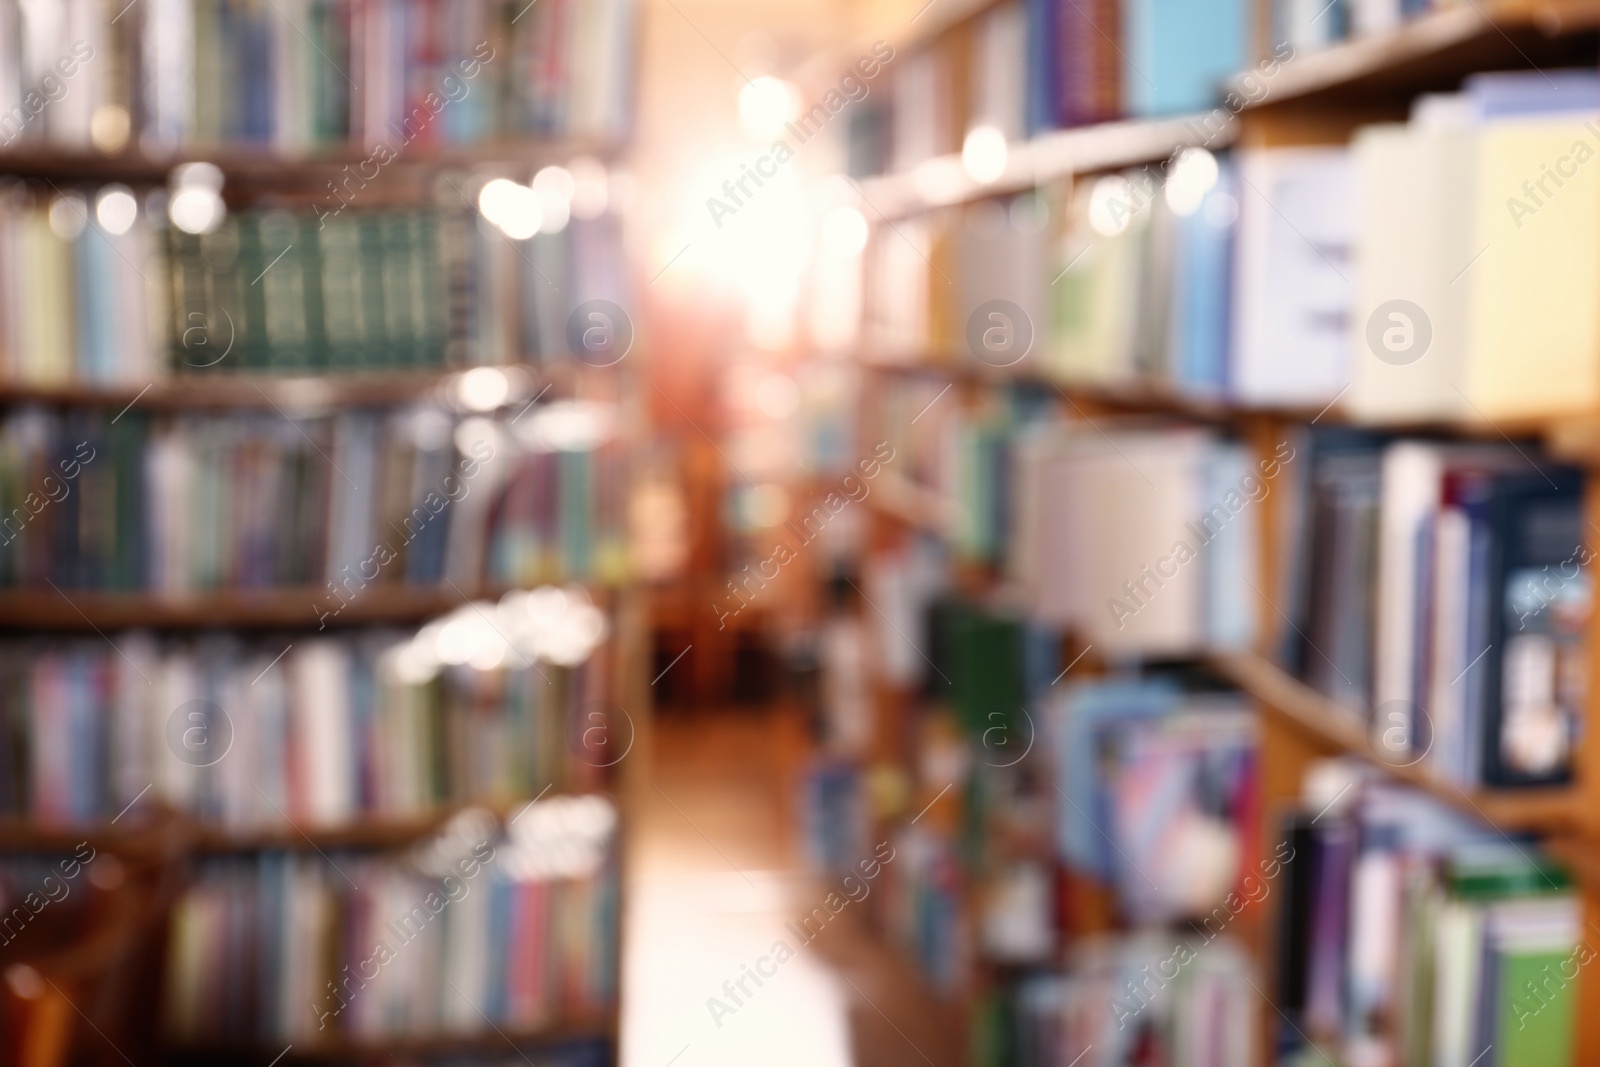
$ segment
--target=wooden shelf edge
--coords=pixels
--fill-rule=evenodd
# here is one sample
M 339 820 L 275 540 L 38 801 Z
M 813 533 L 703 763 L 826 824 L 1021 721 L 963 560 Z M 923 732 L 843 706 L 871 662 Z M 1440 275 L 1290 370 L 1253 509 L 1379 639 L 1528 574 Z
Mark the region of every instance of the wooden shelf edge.
M 1169 416 L 1222 425 L 1266 419 L 1295 423 L 1316 423 L 1397 435 L 1433 435 L 1473 440 L 1538 439 L 1554 459 L 1579 465 L 1600 466 L 1600 412 L 1562 412 L 1485 420 L 1442 420 L 1375 421 L 1358 419 L 1340 406 L 1312 407 L 1258 405 L 1188 394 L 1163 383 L 1135 379 L 1118 382 L 1088 382 L 1041 372 L 1004 370 L 975 365 L 970 359 L 940 355 L 925 359 L 896 361 L 857 356 L 857 364 L 870 373 L 910 376 L 923 375 L 986 387 L 1021 386 L 1054 391 L 1071 402 L 1090 404 L 1122 413 Z
M 155 819 L 119 828 L 100 822 L 82 825 L 42 825 L 34 820 L 12 817 L 0 819 L 0 853 L 70 851 L 84 841 L 98 850 L 145 852 L 162 847 L 191 847 L 200 855 L 220 855 L 272 850 L 297 851 L 332 849 L 386 850 L 405 847 L 433 836 L 460 813 L 471 810 L 489 811 L 497 821 L 503 821 L 537 798 L 532 796 L 514 801 L 452 804 L 421 815 L 366 819 L 333 826 L 297 829 L 289 826 L 233 833 L 168 811 Z M 602 796 L 616 800 L 609 789 L 564 789 L 545 792 L 540 797 Z
M 1387 777 L 1420 789 L 1451 806 L 1503 830 L 1564 834 L 1581 831 L 1583 824 L 1576 791 L 1566 787 L 1466 792 L 1417 764 L 1401 766 L 1383 759 L 1372 746 L 1364 724 L 1355 714 L 1296 679 L 1268 660 L 1248 652 L 1211 655 L 1207 661 L 1217 672 L 1256 699 L 1270 715 L 1331 752 L 1355 756 Z
M 144 593 L 108 593 L 96 591 L 36 589 L 0 591 L 0 630 L 83 632 L 136 629 L 210 629 L 215 628 L 311 630 L 321 629 L 325 611 L 327 627 L 386 623 L 409 624 L 444 615 L 474 600 L 497 599 L 518 586 L 456 587 L 446 584 L 438 586 L 372 585 L 353 596 L 337 614 L 330 613 L 341 604 L 325 587 L 266 588 L 169 597 Z M 622 586 L 592 581 L 551 579 L 547 584 L 584 586 L 597 601 L 604 603 Z
M 121 408 L 136 404 L 142 410 L 179 411 L 214 409 L 319 410 L 360 406 L 388 406 L 432 399 L 455 403 L 451 390 L 465 373 L 478 368 L 463 366 L 416 371 L 404 369 L 291 373 L 235 373 L 168 376 L 145 384 L 66 382 L 57 384 L 0 382 L 0 406 L 28 404 Z M 513 393 L 502 407 L 520 407 L 544 385 L 576 385 L 586 367 L 564 357 L 553 364 L 527 361 L 484 365 L 513 377 Z
M 174 167 L 191 162 L 209 162 L 221 168 L 228 183 L 255 186 L 321 183 L 346 166 L 370 160 L 377 147 L 354 141 L 317 146 L 291 156 L 268 145 L 233 144 L 185 145 L 163 155 L 132 152 L 110 154 L 54 148 L 0 153 L 0 174 L 27 177 L 47 177 L 74 180 L 121 180 L 141 184 L 163 184 Z M 611 160 L 621 154 L 621 144 L 603 140 L 516 137 L 459 145 L 411 145 L 399 147 L 388 166 L 411 170 L 503 164 L 533 165 L 566 161 L 583 154 Z
M 910 171 L 861 179 L 860 194 L 879 216 L 892 219 L 927 210 L 1028 190 L 1073 175 L 1112 170 L 1166 159 L 1183 147 L 1201 146 L 1220 149 L 1233 143 L 1239 130 L 1233 120 L 1211 130 L 1204 123 L 1213 113 L 1203 113 L 1151 119 L 1126 119 L 1095 125 L 1049 131 L 1009 146 L 1006 170 L 992 182 L 977 182 L 966 174 L 960 152 L 932 157 Z
M 1247 105 L 1245 111 L 1262 110 L 1286 101 L 1337 90 L 1482 38 L 1503 38 L 1506 31 L 1531 29 L 1551 38 L 1595 25 L 1600 19 L 1600 6 L 1590 0 L 1501 0 L 1490 3 L 1475 3 L 1432 12 L 1409 19 L 1387 34 L 1353 38 L 1288 60 L 1267 83 L 1267 95 Z M 1249 85 L 1245 81 L 1253 76 L 1248 71 L 1228 81 L 1227 89 L 1247 97 L 1260 88 L 1260 75 Z
M 211 1044 L 178 1045 L 171 1050 L 174 1058 L 181 1061 L 208 1062 L 268 1063 L 281 1055 L 283 1062 L 338 1062 L 383 1057 L 401 1057 L 461 1054 L 490 1054 L 513 1051 L 523 1046 L 536 1046 L 588 1040 L 618 1041 L 619 1025 L 614 1013 L 590 1018 L 581 1017 L 529 1030 L 506 1030 L 496 1026 L 493 1031 L 453 1033 L 387 1038 L 342 1038 L 303 1043 L 284 1040 L 287 1049 L 259 1045 Z

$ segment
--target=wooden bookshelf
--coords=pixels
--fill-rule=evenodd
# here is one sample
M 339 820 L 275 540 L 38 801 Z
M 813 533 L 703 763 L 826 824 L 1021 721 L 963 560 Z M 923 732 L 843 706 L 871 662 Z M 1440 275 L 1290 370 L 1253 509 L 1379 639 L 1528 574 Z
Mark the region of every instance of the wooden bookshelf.
M 0 591 L 0 630 L 87 632 L 142 628 L 173 629 L 238 628 L 251 629 L 320 629 L 319 612 L 338 608 L 340 602 L 324 587 L 303 587 L 229 591 L 183 596 L 42 589 Z M 497 599 L 513 587 L 457 586 L 371 585 L 350 596 L 343 609 L 326 617 L 326 626 L 416 623 L 440 616 L 476 600 Z M 557 582 L 561 584 L 585 584 L 598 603 L 609 594 L 608 588 L 594 584 Z
M 1456 87 L 1465 76 L 1484 70 L 1544 68 L 1593 62 L 1593 41 L 1580 38 L 1600 24 L 1600 5 L 1591 0 L 1495 0 L 1442 9 L 1409 19 L 1388 34 L 1345 41 L 1322 50 L 1292 57 L 1270 77 L 1257 76 L 1255 85 L 1266 84 L 1266 93 L 1257 100 L 1245 73 L 1231 80 L 1226 89 L 1248 100 L 1244 110 L 1267 110 L 1289 101 L 1335 101 L 1343 105 Z
M 0 384 L 0 405 L 34 404 L 117 409 L 136 405 L 138 410 L 185 411 L 248 409 L 318 410 L 359 406 L 387 406 L 431 399 L 452 399 L 450 391 L 466 368 L 459 371 L 334 374 L 321 376 L 236 374 L 200 374 L 129 386 L 81 384 L 42 385 Z M 518 374 L 536 373 L 531 366 L 508 365 L 495 368 Z
M 1163 160 L 1180 148 L 1192 146 L 1225 147 L 1232 143 L 1238 131 L 1231 121 L 1219 130 L 1207 131 L 1202 114 L 1155 120 L 1129 120 L 1045 133 L 1010 146 L 1005 173 L 992 182 L 978 183 L 966 175 L 959 152 L 927 160 L 912 171 L 861 180 L 861 195 L 870 206 L 869 219 L 902 217 L 932 208 L 1021 191 L 1078 174 L 1118 169 Z
M 992 182 L 979 183 L 966 176 L 959 152 L 933 157 L 910 170 L 865 179 L 858 183 L 871 220 L 898 218 L 947 205 L 1014 193 L 1078 175 L 1115 170 L 1165 160 L 1184 147 L 1227 148 L 1242 136 L 1238 117 L 1333 105 L 1345 111 L 1365 111 L 1367 120 L 1404 118 L 1405 108 L 1393 102 L 1422 92 L 1454 89 L 1467 75 L 1486 70 L 1592 66 L 1599 46 L 1600 4 L 1597 0 L 1477 0 L 1410 19 L 1389 34 L 1351 40 L 1282 61 L 1270 77 L 1257 70 L 1240 72 L 1224 88 L 1224 103 L 1208 112 L 1172 117 L 1124 120 L 1043 133 L 1010 145 L 1005 173 Z M 970 0 L 939 21 L 945 28 L 984 11 L 991 5 Z
M 263 188 L 323 187 L 346 167 L 373 160 L 374 146 L 357 143 L 320 145 L 302 154 L 289 155 L 267 145 L 227 144 L 185 146 L 167 155 L 132 151 L 110 154 L 45 147 L 0 153 L 0 174 L 55 180 L 97 182 L 115 181 L 138 185 L 164 185 L 172 169 L 185 163 L 208 162 L 221 169 L 227 186 Z M 400 145 L 391 137 L 386 141 L 395 157 L 379 170 L 387 178 L 392 172 L 502 166 L 528 172 L 548 164 L 563 164 L 582 154 L 604 159 L 618 158 L 623 146 L 611 142 L 555 139 L 496 139 L 461 145 L 416 144 Z
M 1008 386 L 1054 393 L 1070 405 L 1082 405 L 1076 414 L 1161 416 L 1239 429 L 1260 423 L 1338 425 L 1387 434 L 1497 441 L 1537 441 L 1554 458 L 1577 464 L 1600 463 L 1600 412 L 1514 419 L 1407 422 L 1367 422 L 1356 419 L 1336 403 L 1319 408 L 1264 406 L 1187 394 L 1159 380 L 1090 383 L 1065 379 L 1031 369 L 987 367 L 965 356 L 948 356 L 910 361 L 892 361 L 862 356 L 857 362 L 871 374 L 933 377 L 979 389 Z
M 1467 792 L 1431 772 L 1424 763 L 1401 765 L 1387 760 L 1372 744 L 1364 718 L 1306 685 L 1263 657 L 1250 653 L 1230 653 L 1207 657 L 1205 662 L 1256 700 L 1264 713 L 1327 750 L 1328 754 L 1355 756 L 1397 782 L 1421 789 L 1437 799 L 1487 823 L 1509 831 L 1572 832 L 1580 825 L 1579 797 L 1573 789 L 1559 788 Z
M 288 1048 L 245 1045 L 179 1047 L 170 1053 L 175 1063 L 228 1063 L 266 1065 L 277 1062 L 290 1063 L 334 1063 L 365 1062 L 373 1059 L 412 1058 L 452 1056 L 520 1056 L 524 1049 L 532 1050 L 581 1041 L 606 1041 L 615 1052 L 620 1022 L 614 1013 L 595 1017 L 571 1019 L 529 1030 L 503 1030 L 373 1039 L 335 1037 L 303 1042 L 283 1042 Z
M 586 795 L 613 796 L 609 791 L 552 790 L 510 802 L 474 802 L 453 804 L 415 815 L 365 817 L 332 826 L 286 825 L 232 832 L 163 808 L 154 814 L 133 812 L 116 824 L 106 821 L 74 825 L 54 825 L 31 819 L 11 817 L 0 819 L 0 853 L 69 852 L 83 841 L 100 851 L 143 853 L 157 847 L 181 846 L 200 854 L 228 854 L 272 850 L 295 851 L 340 850 L 379 851 L 401 849 L 432 837 L 463 811 L 490 812 L 499 823 L 515 817 L 519 810 L 535 800 Z

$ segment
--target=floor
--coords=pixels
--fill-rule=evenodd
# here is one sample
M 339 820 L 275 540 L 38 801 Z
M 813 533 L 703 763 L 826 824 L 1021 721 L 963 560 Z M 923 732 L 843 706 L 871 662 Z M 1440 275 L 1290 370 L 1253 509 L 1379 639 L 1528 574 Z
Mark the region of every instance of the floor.
M 827 889 L 809 878 L 798 861 L 796 785 L 806 751 L 804 724 L 793 714 L 766 712 L 664 717 L 655 725 L 650 775 L 630 825 L 622 1051 L 623 1067 L 787 1067 L 890 1067 L 898 1064 L 959 1067 L 961 1046 L 949 1026 L 953 1013 L 927 995 L 899 957 L 878 943 L 849 908 L 807 944 L 792 925 L 819 903 Z

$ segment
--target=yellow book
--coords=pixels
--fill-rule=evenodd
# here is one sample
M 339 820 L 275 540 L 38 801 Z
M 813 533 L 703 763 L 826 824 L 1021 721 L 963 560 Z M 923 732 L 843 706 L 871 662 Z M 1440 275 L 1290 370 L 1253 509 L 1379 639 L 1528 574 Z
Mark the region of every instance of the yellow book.
M 1474 228 L 1482 253 L 1463 279 L 1472 285 L 1468 350 L 1462 391 L 1479 414 L 1492 420 L 1593 410 L 1600 403 L 1600 316 L 1595 295 L 1600 291 L 1600 121 L 1565 118 L 1493 123 L 1483 127 L 1479 140 Z

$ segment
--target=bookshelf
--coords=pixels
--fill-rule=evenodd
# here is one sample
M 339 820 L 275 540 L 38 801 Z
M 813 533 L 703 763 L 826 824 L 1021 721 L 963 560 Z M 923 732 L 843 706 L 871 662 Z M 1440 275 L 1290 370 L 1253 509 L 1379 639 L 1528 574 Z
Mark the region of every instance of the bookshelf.
M 1335 396 L 1328 404 L 1291 405 L 1210 399 L 1131 372 L 1104 384 L 1039 367 L 1036 340 L 1031 369 L 989 367 L 953 348 L 962 326 L 933 310 L 953 276 L 951 306 L 985 283 L 956 273 L 965 210 L 1037 188 L 1053 213 L 1101 176 L 1167 159 L 1183 148 L 1343 145 L 1363 125 L 1404 119 L 1413 97 L 1455 89 L 1466 76 L 1485 71 L 1592 67 L 1599 52 L 1600 6 L 1573 2 L 1468 4 L 1408 18 L 1390 32 L 1352 39 L 1288 59 L 1253 92 L 1210 139 L 1197 136 L 1196 118 L 1126 120 L 1045 132 L 1011 142 L 1002 174 L 986 182 L 972 179 L 948 144 L 915 166 L 859 180 L 862 215 L 891 242 L 914 246 L 928 261 L 927 293 L 910 292 L 930 321 L 924 343 L 861 341 L 832 355 L 860 368 L 860 441 L 882 431 L 867 414 L 884 390 L 921 382 L 894 411 L 922 419 L 931 400 L 1000 419 L 1048 411 L 1040 422 L 1205 426 L 1240 442 L 1252 458 L 1270 456 L 1274 442 L 1313 424 L 1448 442 L 1514 443 L 1528 452 L 1581 467 L 1589 547 L 1600 533 L 1600 411 L 1580 410 L 1553 415 L 1369 421 Z M 1301 801 L 1310 769 L 1328 756 L 1342 756 L 1365 767 L 1375 779 L 1415 789 L 1512 842 L 1532 839 L 1573 874 L 1588 932 L 1600 918 L 1600 763 L 1600 685 L 1589 684 L 1569 785 L 1464 790 L 1426 763 L 1401 765 L 1378 752 L 1366 714 L 1331 698 L 1277 664 L 1278 632 L 1293 624 L 1274 615 L 1284 592 L 1286 506 L 1275 488 L 1251 519 L 1261 543 L 1251 583 L 1257 588 L 1259 632 L 1248 650 L 1201 654 L 1179 666 L 1221 679 L 1243 694 L 1259 714 L 1261 839 L 1272 841 L 1278 814 Z M 913 478 L 902 467 L 879 479 L 865 503 L 875 518 L 867 545 L 896 552 L 911 537 L 930 536 L 952 545 L 962 520 L 960 502 Z M 903 727 L 917 696 L 880 684 L 876 695 L 880 728 L 896 736 L 885 757 L 918 779 Z M 1105 890 L 1074 883 L 1064 888 L 1070 939 L 1115 928 Z M 1578 980 L 1573 1064 L 1600 1059 L 1600 980 L 1586 974 Z M 1001 566 L 958 565 L 950 586 L 1004 608 L 1020 596 Z M 983 5 L 906 44 L 906 53 L 979 37 L 982 19 L 997 5 Z M 1243 931 L 1259 974 L 1269 981 L 1275 967 L 1273 915 Z M 1060 661 L 1078 678 L 1106 669 L 1094 656 L 1079 660 L 1084 638 L 1063 633 Z M 1273 1063 L 1275 1012 L 1263 1003 L 1254 1063 Z M 979 965 L 977 984 L 950 997 L 975 1019 L 983 989 L 995 972 Z M 1591 663 L 1600 650 L 1600 623 L 1590 614 L 1585 641 Z M 1251 5 L 1260 55 L 1269 4 Z M 1226 85 L 1237 94 L 1253 88 L 1248 71 Z M 870 307 L 875 280 L 870 261 L 863 286 Z M 907 816 L 935 797 L 912 797 Z M 977 121 L 957 103 L 955 123 Z M 1075 1048 L 1053 1050 L 1061 1063 L 1079 1053 Z M 970 932 L 969 901 L 958 920 Z M 1042 276 L 1049 282 L 1069 253 Z M 1316 1032 L 1317 1043 L 1340 1035 Z M 902 308 L 907 292 L 891 294 Z
M 430 487 L 467 451 L 453 431 L 470 418 L 497 426 L 514 463 L 529 460 L 521 489 L 498 473 L 472 486 L 486 514 L 519 509 L 536 522 L 558 522 L 575 543 L 607 539 L 582 513 L 603 491 L 625 508 L 643 423 L 632 361 L 596 368 L 566 342 L 567 314 L 586 299 L 626 299 L 628 280 L 620 247 L 623 196 L 576 208 L 574 173 L 603 183 L 629 144 L 634 12 L 627 0 L 586 0 L 571 26 L 509 2 L 464 5 L 450 25 L 397 33 L 405 5 L 287 5 L 178 0 L 163 7 L 83 9 L 74 26 L 110 57 L 0 150 L 0 236 L 17 250 L 17 233 L 71 202 L 79 217 L 36 233 L 56 258 L 8 261 L 0 302 L 9 317 L 40 303 L 24 286 L 49 265 L 56 326 L 41 332 L 7 323 L 0 413 L 10 427 L 44 418 L 52 425 L 152 428 L 153 436 L 202 424 L 256 434 L 254 448 L 278 435 L 335 468 L 348 463 L 321 437 L 315 423 L 426 418 L 436 441 L 393 435 L 371 453 L 373 481 L 332 475 L 377 520 L 363 489 L 385 484 L 408 500 Z M 163 655 L 257 642 L 268 632 L 303 649 L 335 635 L 342 649 L 408 635 L 464 607 L 561 584 L 582 590 L 603 611 L 608 630 L 590 688 L 528 702 L 517 712 L 543 730 L 508 725 L 517 698 L 490 666 L 470 708 L 430 692 L 441 733 L 502 716 L 497 767 L 513 776 L 550 765 L 556 776 L 523 789 L 460 781 L 462 768 L 433 767 L 389 797 L 361 796 L 351 817 L 244 820 L 237 831 L 167 778 L 136 810 L 113 808 L 82 822 L 37 814 L 37 796 L 8 797 L 8 811 L 36 811 L 0 818 L 0 851 L 6 864 L 71 851 L 80 843 L 166 870 L 163 903 L 138 937 L 163 944 L 157 965 L 139 978 L 158 991 L 165 1020 L 138 1018 L 134 1048 L 171 1062 L 366 1062 L 374 1059 L 500 1056 L 584 1044 L 585 1062 L 614 1062 L 618 1049 L 623 870 L 634 773 L 649 742 L 645 609 L 623 558 L 605 579 L 567 581 L 547 566 L 550 545 L 536 537 L 510 549 L 533 561 L 532 572 L 498 581 L 490 577 L 414 581 L 396 573 L 364 585 L 318 632 L 330 589 L 303 575 L 280 584 L 230 584 L 181 594 L 16 579 L 0 590 L 0 630 L 14 664 L 24 648 L 40 660 L 124 654 L 124 636 L 135 633 Z M 273 884 L 315 906 L 354 889 L 328 876 L 335 864 L 379 872 L 378 882 L 391 887 L 427 885 L 418 857 L 458 832 L 464 819 L 523 853 L 477 881 L 483 895 L 518 901 L 522 937 L 555 920 L 538 908 L 570 908 L 571 923 L 526 958 L 550 969 L 552 981 L 584 986 L 586 1008 L 568 1011 L 568 991 L 542 992 L 537 1013 L 525 1002 L 518 1020 L 545 1013 L 538 1026 L 480 1014 L 425 1032 L 323 1038 L 284 992 L 283 1017 L 228 1029 L 221 1044 L 172 1029 L 174 1003 L 184 1012 L 229 983 L 253 996 L 258 949 L 197 961 L 182 937 L 211 936 L 217 887 L 242 872 L 289 870 L 302 880 Z M 614 813 L 597 866 L 577 874 L 553 866 L 522 839 L 554 810 Z M 584 758 L 567 735 L 590 727 L 582 703 L 602 698 L 625 711 L 633 760 L 574 769 Z M 220 203 L 228 213 L 209 227 L 185 229 L 168 219 L 180 166 L 199 163 L 221 176 Z M 539 234 L 518 236 L 482 218 L 474 197 L 496 177 L 541 196 Z M 532 424 L 553 405 L 604 407 L 616 417 L 600 443 L 529 442 Z M 241 347 L 224 368 L 191 364 L 183 330 L 231 309 Z M 293 280 L 270 251 L 260 264 L 238 256 L 238 234 L 262 220 L 291 227 Z M 58 43 L 49 34 L 0 35 L 0 74 L 9 87 Z M 306 509 L 277 517 L 317 544 L 316 522 L 329 532 L 349 523 L 350 513 L 308 491 Z M 406 760 L 407 744 L 438 757 L 450 746 L 414 722 L 416 736 L 395 736 L 403 709 L 380 708 L 395 729 L 383 739 L 391 771 Z M 106 517 L 91 476 L 32 524 L 37 539 L 70 511 Z M 128 275 L 91 296 L 71 269 L 112 248 L 111 270 Z M 38 721 L 9 722 L 32 712 L 6 697 L 6 734 L 37 742 Z M 134 219 L 107 225 L 95 203 L 114 186 Z M 377 538 L 421 552 L 425 535 L 376 522 Z M 492 366 L 501 376 L 487 401 L 463 387 L 475 370 Z M 405 450 L 448 456 L 444 467 L 383 475 L 406 464 Z M 558 502 L 548 471 L 531 467 L 578 455 Z M 502 913 L 478 912 L 485 970 Z M 333 350 L 335 312 L 344 313 L 343 358 L 325 359 L 310 348 L 326 341 Z M 165 984 L 175 973 L 204 976 L 187 1005 Z M 309 260 L 318 275 L 300 274 L 299 257 L 333 253 L 341 224 L 345 261 Z M 536 172 L 569 182 L 555 212 Z M 74 1017 L 53 1021 L 43 1041 L 70 1041 Z M 584 466 L 590 453 L 609 448 L 619 461 L 600 472 Z M 328 917 L 322 931 L 332 937 L 372 932 Z M 539 57 L 540 77 L 519 76 L 513 56 Z M 424 100 L 423 92 L 449 78 L 447 106 Z M 9 790 L 19 757 L 7 738 L 4 769 Z M 483 555 L 482 545 L 448 543 L 451 555 Z M 189 304 L 175 297 L 188 253 Z M 127 129 L 109 140 L 102 125 L 120 115 Z M 143 455 L 117 455 L 116 464 L 143 471 Z M 469 328 L 448 339 L 438 327 L 447 318 Z M 385 49 L 359 47 L 365 35 L 384 34 Z M 520 280 L 543 277 L 544 293 L 524 292 Z M 470 65 L 444 63 L 479 44 Z M 414 5 L 428 18 L 445 18 L 438 5 Z M 381 911 L 399 898 L 360 898 Z M 474 248 L 497 263 L 468 266 Z M 437 270 L 452 247 L 455 274 Z M 302 357 L 283 361 L 285 336 Z M 274 1024 L 298 1035 L 273 1043 Z M 322 19 L 308 34 L 293 17 Z M 307 929 L 279 930 L 286 946 Z M 480 979 L 508 982 L 509 967 Z M 469 308 L 473 293 L 497 303 Z M 319 228 L 316 213 L 341 216 Z M 82 967 L 72 980 L 99 981 Z M 255 350 L 243 324 L 253 318 Z

